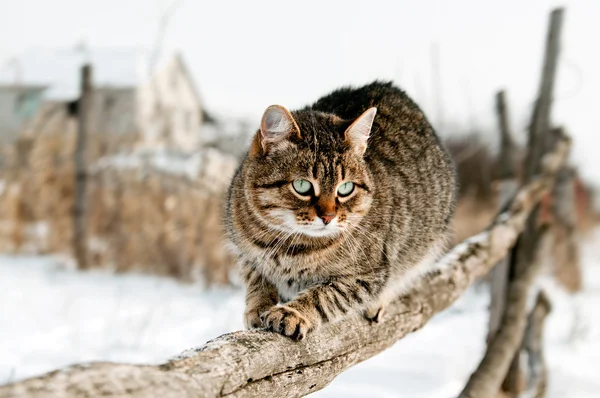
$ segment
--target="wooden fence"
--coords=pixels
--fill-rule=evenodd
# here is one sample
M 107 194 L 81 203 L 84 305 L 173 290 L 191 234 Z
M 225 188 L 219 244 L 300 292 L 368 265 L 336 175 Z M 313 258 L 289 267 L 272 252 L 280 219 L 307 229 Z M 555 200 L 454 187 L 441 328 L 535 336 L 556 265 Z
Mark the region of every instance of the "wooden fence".
M 494 277 L 496 305 L 492 309 L 487 351 L 459 397 L 497 397 L 501 389 L 509 396 L 516 396 L 527 386 L 537 398 L 543 396 L 546 382 L 541 344 L 544 317 L 550 310 L 549 299 L 542 293 L 530 311 L 527 305 L 528 292 L 539 268 L 540 244 L 548 228 L 539 223 L 539 206 L 543 198 L 553 194 L 559 202 L 566 200 L 556 182 L 564 172 L 570 147 L 570 140 L 561 129 L 551 129 L 550 118 L 551 97 L 558 55 L 558 40 L 563 14 L 562 8 L 552 11 L 541 85 L 530 130 L 529 152 L 525 166 L 525 174 L 521 187 L 505 204 L 486 230 L 466 240 L 449 251 L 439 262 L 435 271 L 417 283 L 412 290 L 391 304 L 382 322 L 373 325 L 358 315 L 320 328 L 298 343 L 280 335 L 259 330 L 233 332 L 217 338 L 198 348 L 189 350 L 174 359 L 160 365 L 132 365 L 101 362 L 74 366 L 0 387 L 0 398 L 33 397 L 80 397 L 99 396 L 124 397 L 300 397 L 323 388 L 344 370 L 381 352 L 408 334 L 423 327 L 432 316 L 448 307 L 476 280 L 486 275 L 500 260 L 509 259 Z M 526 351 L 536 370 L 526 380 L 518 359 L 521 351 Z

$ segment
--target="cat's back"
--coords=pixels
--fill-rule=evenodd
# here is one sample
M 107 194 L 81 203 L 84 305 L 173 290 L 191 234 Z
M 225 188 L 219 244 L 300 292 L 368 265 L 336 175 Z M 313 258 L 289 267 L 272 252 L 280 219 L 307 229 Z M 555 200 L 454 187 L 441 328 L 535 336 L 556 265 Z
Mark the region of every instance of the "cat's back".
M 423 178 L 423 168 L 430 170 L 437 169 L 436 178 L 446 178 L 453 185 L 453 174 L 454 170 L 452 162 L 431 125 L 418 105 L 402 90 L 389 82 L 376 81 L 360 87 L 343 87 L 323 97 L 308 108 L 313 111 L 317 111 L 334 114 L 343 119 L 354 120 L 371 107 L 377 107 L 377 114 L 374 120 L 365 157 L 377 161 L 384 161 L 389 165 L 396 164 L 401 167 L 401 173 L 406 174 L 406 168 L 411 164 L 416 166 L 422 163 L 426 163 L 425 167 L 415 167 L 414 178 Z M 388 168 L 388 172 L 395 171 Z
M 308 108 L 312 110 L 334 114 L 343 119 L 354 120 L 369 108 L 377 107 L 377 116 L 374 121 L 375 125 L 387 130 L 391 127 L 395 131 L 400 124 L 409 130 L 411 126 L 422 127 L 430 126 L 420 109 L 405 92 L 390 82 L 377 81 L 360 87 L 342 87 L 321 98 Z

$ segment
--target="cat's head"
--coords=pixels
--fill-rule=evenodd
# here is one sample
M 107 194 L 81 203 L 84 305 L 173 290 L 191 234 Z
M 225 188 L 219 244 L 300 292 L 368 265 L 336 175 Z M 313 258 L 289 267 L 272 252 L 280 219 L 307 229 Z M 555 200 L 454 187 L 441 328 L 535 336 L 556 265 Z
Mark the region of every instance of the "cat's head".
M 291 113 L 281 105 L 267 107 L 262 119 L 261 126 L 254 139 L 246 163 L 245 191 L 253 212 L 272 228 L 288 234 L 297 233 L 313 237 L 331 237 L 357 226 L 361 219 L 368 211 L 372 203 L 373 183 L 364 159 L 373 122 L 377 108 L 370 108 L 355 120 L 343 120 L 334 115 L 308 110 L 302 110 Z

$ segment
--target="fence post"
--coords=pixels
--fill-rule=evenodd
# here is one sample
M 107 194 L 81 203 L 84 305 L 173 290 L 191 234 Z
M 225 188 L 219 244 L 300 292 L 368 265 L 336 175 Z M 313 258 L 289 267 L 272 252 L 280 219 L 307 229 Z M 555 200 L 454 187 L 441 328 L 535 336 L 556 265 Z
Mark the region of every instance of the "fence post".
M 550 118 L 553 92 L 560 48 L 559 43 L 562 27 L 564 10 L 561 7 L 553 10 L 550 16 L 550 25 L 546 41 L 545 56 L 543 65 L 541 82 L 530 129 L 528 145 L 528 159 L 526 160 L 524 177 L 526 183 L 539 173 L 540 169 L 540 160 L 545 152 L 549 150 L 552 141 L 548 138 L 550 127 Z
M 550 130 L 550 116 L 552 101 L 552 97 L 558 61 L 560 37 L 564 11 L 561 7 L 551 11 L 549 28 L 546 40 L 545 54 L 539 91 L 529 132 L 528 151 L 524 166 L 524 183 L 530 182 L 541 170 L 541 158 L 551 145 L 553 140 Z M 514 249 L 513 262 L 511 262 L 509 283 L 517 282 L 528 267 L 532 266 L 536 258 L 541 236 L 541 232 L 538 225 L 539 219 L 539 205 L 529 216 L 526 227 L 519 239 Z M 520 367 L 520 350 L 517 350 L 502 386 L 503 390 L 510 396 L 516 396 L 523 390 L 523 377 Z
M 576 171 L 574 167 L 566 165 L 559 170 L 553 192 L 552 208 L 553 234 L 553 253 L 554 273 L 556 278 L 565 288 L 571 292 L 578 292 L 581 288 L 582 282 L 582 278 L 579 260 L 579 253 L 577 239 L 577 211 L 575 185 Z M 562 129 L 558 128 L 553 130 L 553 135 L 555 139 L 559 139 L 563 134 Z
M 505 94 L 504 90 L 497 92 L 496 99 L 496 107 L 501 138 L 499 158 L 499 197 L 498 204 L 500 208 L 503 208 L 509 200 L 513 197 L 517 190 L 516 172 L 515 168 L 516 160 L 515 147 L 510 133 Z M 506 257 L 497 264 L 492 270 L 490 274 L 490 283 L 491 297 L 490 312 L 487 342 L 491 340 L 498 330 L 504 310 L 506 301 L 509 259 Z
M 547 383 L 547 369 L 545 364 L 543 348 L 543 335 L 545 318 L 551 311 L 552 306 L 544 291 L 540 291 L 537 296 L 535 304 L 529 315 L 527 327 L 524 337 L 524 342 L 523 347 L 528 355 L 529 379 L 527 385 L 528 396 L 539 398 L 543 398 L 545 394 Z
M 86 185 L 87 181 L 86 168 L 87 164 L 86 160 L 87 140 L 89 133 L 90 115 L 92 107 L 92 98 L 93 94 L 92 79 L 92 69 L 91 65 L 87 64 L 81 68 L 81 91 L 78 105 L 77 120 L 78 118 L 75 154 L 74 152 L 75 167 L 74 174 L 75 178 L 74 185 L 74 203 L 73 226 L 73 245 L 74 255 L 79 268 L 84 269 L 88 267 L 87 251 L 86 214 Z

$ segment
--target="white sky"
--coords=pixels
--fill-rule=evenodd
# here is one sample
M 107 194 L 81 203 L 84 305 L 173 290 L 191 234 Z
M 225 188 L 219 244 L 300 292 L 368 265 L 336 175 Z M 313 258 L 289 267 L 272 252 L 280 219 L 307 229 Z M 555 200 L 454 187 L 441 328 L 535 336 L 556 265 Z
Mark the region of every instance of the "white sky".
M 221 114 L 248 115 L 257 121 L 266 106 L 276 102 L 291 108 L 304 105 L 337 86 L 364 83 L 376 78 L 393 79 L 420 103 L 435 124 L 440 124 L 432 90 L 431 48 L 434 42 L 440 47 L 444 125 L 477 126 L 494 132 L 493 95 L 498 88 L 507 88 L 514 130 L 522 136 L 538 86 L 544 38 L 550 9 L 561 4 L 567 8 L 554 116 L 555 121 L 564 124 L 575 138 L 574 161 L 581 166 L 584 175 L 600 184 L 600 99 L 600 0 L 506 0 L 502 1 L 462 0 L 341 1 L 307 0 L 300 2 L 266 1 L 219 1 L 181 0 L 165 36 L 165 51 L 182 50 L 208 108 Z M 11 57 L 33 46 L 58 47 L 72 46 L 83 41 L 90 47 L 152 47 L 155 39 L 161 2 L 148 0 L 0 0 L 0 68 Z

